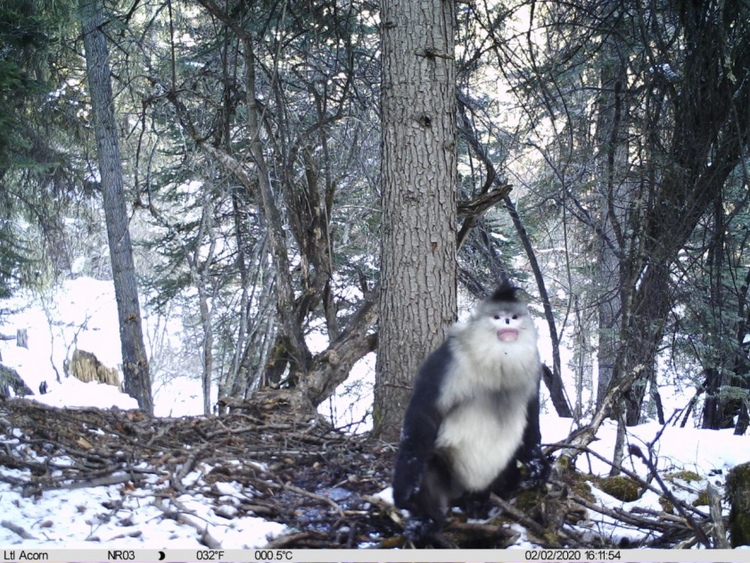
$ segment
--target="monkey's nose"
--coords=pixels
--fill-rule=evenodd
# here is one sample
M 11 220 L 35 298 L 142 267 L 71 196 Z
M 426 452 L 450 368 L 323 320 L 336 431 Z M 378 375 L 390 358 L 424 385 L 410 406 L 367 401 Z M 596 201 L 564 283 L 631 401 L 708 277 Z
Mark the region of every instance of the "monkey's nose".
M 510 319 L 506 318 L 505 320 L 506 324 L 510 324 Z

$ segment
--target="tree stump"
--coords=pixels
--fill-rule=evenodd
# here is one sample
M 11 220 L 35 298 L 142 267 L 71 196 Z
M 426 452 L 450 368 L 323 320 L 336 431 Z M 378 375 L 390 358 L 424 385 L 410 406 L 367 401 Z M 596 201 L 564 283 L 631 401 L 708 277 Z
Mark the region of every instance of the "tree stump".
M 28 349 L 28 331 L 25 327 L 24 329 L 17 329 L 16 339 L 16 343 L 17 347 L 20 347 Z
M 64 368 L 67 375 L 71 375 L 84 382 L 96 381 L 107 384 L 113 385 L 122 391 L 122 385 L 117 368 L 109 368 L 101 363 L 94 354 L 86 351 L 76 349 L 73 353 L 71 360 L 64 363 Z

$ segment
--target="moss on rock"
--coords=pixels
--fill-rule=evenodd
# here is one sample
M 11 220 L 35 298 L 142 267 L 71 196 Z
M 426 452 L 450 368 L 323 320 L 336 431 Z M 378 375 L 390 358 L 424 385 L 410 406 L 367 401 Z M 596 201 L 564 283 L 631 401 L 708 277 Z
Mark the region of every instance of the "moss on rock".
M 680 470 L 682 471 L 673 472 L 666 475 L 666 480 L 672 482 L 676 479 L 678 479 L 688 483 L 699 481 L 702 479 L 700 475 L 692 471 L 684 470 Z
M 729 528 L 732 548 L 743 545 L 750 545 L 750 462 L 734 467 L 727 476 L 727 482 L 726 493 L 731 505 L 729 521 Z
M 641 487 L 631 479 L 622 475 L 611 477 L 597 478 L 593 481 L 602 491 L 624 502 L 631 502 L 639 499 L 642 495 Z

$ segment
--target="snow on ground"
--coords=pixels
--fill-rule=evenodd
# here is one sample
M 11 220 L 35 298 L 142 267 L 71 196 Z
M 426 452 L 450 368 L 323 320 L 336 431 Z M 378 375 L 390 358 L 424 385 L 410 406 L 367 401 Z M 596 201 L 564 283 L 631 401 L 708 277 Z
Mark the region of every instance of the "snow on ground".
M 0 460 L 0 546 L 22 546 L 28 548 L 87 548 L 113 545 L 131 548 L 203 548 L 198 529 L 205 529 L 226 548 L 248 549 L 264 546 L 272 538 L 283 533 L 287 526 L 253 517 L 227 518 L 227 508 L 247 494 L 238 486 L 223 490 L 225 505 L 221 513 L 216 512 L 210 499 L 193 494 L 182 495 L 176 499 L 193 516 L 184 516 L 195 525 L 180 523 L 166 517 L 155 505 L 156 497 L 150 492 L 158 487 L 158 476 L 150 476 L 142 486 L 134 488 L 122 484 L 76 489 L 47 490 L 40 495 L 25 495 L 21 487 L 14 485 L 14 481 L 28 482 L 28 473 L 6 467 Z M 49 393 L 30 397 L 40 402 L 57 407 L 138 408 L 135 400 L 119 392 L 115 387 L 97 383 L 84 383 L 72 378 L 66 378 L 59 384 L 52 381 Z M 14 367 L 25 376 L 36 363 L 32 352 L 21 349 L 10 350 L 7 345 L 2 347 L 3 362 Z M 0 453 L 12 450 L 19 442 L 13 438 L 15 431 L 0 416 Z M 185 475 L 185 482 L 200 480 L 209 468 L 202 467 L 200 471 Z M 14 525 L 34 537 L 24 539 L 12 530 Z M 57 458 L 56 462 L 59 467 L 66 463 L 66 458 Z
M 692 428 L 681 428 L 669 426 L 664 430 L 658 423 L 651 422 L 627 429 L 627 444 L 638 446 L 646 455 L 648 451 L 647 444 L 652 443 L 661 432 L 661 436 L 653 447 L 658 458 L 657 468 L 664 472 L 672 472 L 682 470 L 692 471 L 700 475 L 719 474 L 741 463 L 750 462 L 750 436 L 734 436 L 733 429 L 719 430 L 707 430 Z M 562 419 L 552 415 L 544 415 L 541 420 L 543 443 L 554 443 L 564 440 L 573 428 L 569 419 Z M 597 434 L 597 439 L 588 447 L 611 461 L 616 437 L 616 425 L 609 419 L 602 426 Z M 576 465 L 581 470 L 603 476 L 608 474 L 610 466 L 597 458 L 581 456 Z M 647 469 L 642 461 L 635 458 L 626 458 L 625 468 L 644 477 L 647 473 Z
M 20 546 L 27 548 L 72 548 L 113 547 L 160 549 L 171 547 L 183 549 L 206 548 L 199 542 L 200 534 L 195 528 L 165 517 L 161 510 L 154 506 L 154 498 L 140 488 L 127 492 L 122 485 L 105 487 L 88 487 L 84 489 L 47 491 L 39 498 L 23 497 L 7 483 L 0 483 L 0 520 L 8 520 L 32 535 L 36 539 L 23 539 L 6 527 L 0 526 L 0 545 L 5 547 Z M 209 531 L 223 546 L 241 549 L 261 548 L 271 538 L 285 531 L 285 526 L 258 518 L 249 517 L 229 519 L 217 515 L 209 508 L 210 502 L 201 503 L 193 494 L 178 498 L 188 510 L 194 511 L 193 518 Z M 3 467 L 0 471 L 0 482 L 4 477 L 13 476 L 13 471 Z M 242 494 L 238 490 L 227 495 Z
M 12 526 L 0 525 L 0 545 L 30 547 L 92 547 L 98 543 L 133 548 L 201 548 L 200 535 L 195 525 L 207 527 L 224 549 L 263 547 L 271 537 L 284 533 L 284 525 L 251 517 L 233 518 L 231 514 L 232 499 L 243 498 L 241 487 L 226 486 L 226 502 L 218 515 L 210 502 L 201 502 L 200 496 L 190 495 L 178 499 L 193 513 L 193 525 L 165 518 L 147 489 L 130 489 L 122 484 L 73 490 L 46 491 L 40 496 L 25 496 L 13 482 L 21 477 L 20 472 L 0 464 L 0 521 Z M 0 352 L 4 364 L 17 369 L 35 394 L 43 380 L 50 392 L 31 398 L 52 406 L 112 408 L 131 409 L 136 407 L 135 401 L 110 386 L 83 382 L 63 376 L 63 363 L 75 346 L 94 353 L 106 366 L 120 365 L 119 338 L 111 283 L 83 278 L 69 282 L 51 299 L 24 293 L 0 305 L 0 309 L 12 309 L 14 313 L 4 315 L 0 335 L 14 335 L 18 328 L 27 328 L 29 337 L 29 350 L 16 347 L 13 341 L 0 340 Z M 628 429 L 628 443 L 638 445 L 644 451 L 659 433 L 664 431 L 654 447 L 659 471 L 666 473 L 684 469 L 696 472 L 703 480 L 685 484 L 680 495 L 690 501 L 705 486 L 707 479 L 721 488 L 728 469 L 740 463 L 750 461 L 750 436 L 734 436 L 731 430 L 717 431 L 670 427 L 664 430 L 658 424 L 650 423 Z M 157 382 L 156 409 L 158 415 L 180 416 L 201 414 L 200 382 L 180 379 Z M 543 442 L 552 443 L 565 439 L 572 429 L 570 421 L 546 414 L 542 419 Z M 597 532 L 616 537 L 644 538 L 644 531 L 626 529 L 602 516 L 592 515 Z M 637 505 L 644 508 L 658 508 L 658 496 L 650 492 L 634 503 L 621 502 L 595 489 L 594 493 L 605 506 L 629 508 Z M 591 448 L 611 460 L 616 429 L 612 423 L 604 424 Z M 607 464 L 592 457 L 580 456 L 577 468 L 605 476 L 610 469 Z M 13 431 L 0 418 L 0 455 L 14 446 Z M 647 469 L 640 460 L 627 458 L 626 467 L 645 477 Z M 35 539 L 23 539 L 10 528 L 14 525 L 26 530 Z M 345 404 L 329 407 L 331 412 L 352 410 Z M 356 421 L 365 409 L 359 409 L 351 418 Z M 201 479 L 201 474 L 193 473 L 186 479 Z M 389 498 L 390 490 L 385 490 L 382 497 Z
M 139 496 L 138 491 L 123 497 L 115 487 L 88 488 L 76 491 L 46 491 L 41 499 L 22 499 L 7 491 L 8 485 L 0 485 L 0 512 L 14 524 L 29 532 L 36 539 L 22 539 L 5 527 L 0 527 L 0 545 L 5 547 L 20 546 L 27 548 L 89 548 L 101 546 L 123 548 L 160 549 L 172 547 L 182 549 L 202 549 L 206 547 L 199 542 L 200 534 L 195 528 L 165 517 L 153 504 L 153 497 Z M 195 516 L 224 548 L 251 549 L 265 546 L 269 540 L 286 530 L 286 526 L 252 517 L 229 519 L 216 515 L 191 494 L 184 503 L 187 509 L 195 511 Z M 116 509 L 104 508 L 118 504 Z
M 53 489 L 30 493 L 21 483 L 31 482 L 29 472 L 11 468 L 2 461 L 3 453 L 23 446 L 27 455 L 33 454 L 26 441 L 20 446 L 20 429 L 14 427 L 0 415 L 0 547 L 53 548 L 118 547 L 160 549 L 169 547 L 182 549 L 205 548 L 200 539 L 204 530 L 224 548 L 247 549 L 262 547 L 272 538 L 286 532 L 285 525 L 250 516 L 232 515 L 232 509 L 253 494 L 235 482 L 214 484 L 221 488 L 219 502 L 201 493 L 212 489 L 203 477 L 212 469 L 202 463 L 182 478 L 183 485 L 192 489 L 192 493 L 179 495 L 175 499 L 163 498 L 164 474 L 147 473 L 137 488 L 130 485 L 128 475 L 122 474 L 122 482 L 110 485 Z M 46 400 L 48 395 L 42 396 L 46 403 L 108 408 L 117 403 L 122 408 L 132 408 L 131 399 L 123 397 L 118 401 L 113 387 L 95 384 L 61 385 L 54 393 L 55 401 Z M 58 469 L 71 465 L 72 460 L 58 455 L 51 461 Z M 179 523 L 159 509 L 160 503 L 171 512 L 178 506 L 181 514 Z M 49 454 L 54 441 L 39 445 Z M 150 470 L 146 463 L 135 469 Z M 86 438 L 81 436 L 82 448 L 86 447 Z
M 719 430 L 708 430 L 668 426 L 664 428 L 659 424 L 651 422 L 627 429 L 626 444 L 636 446 L 647 456 L 652 445 L 653 460 L 659 473 L 677 498 L 690 504 L 697 500 L 709 482 L 723 495 L 726 475 L 731 468 L 742 463 L 750 462 L 750 436 L 734 436 L 733 429 Z M 648 531 L 625 527 L 621 521 L 616 521 L 603 515 L 591 515 L 591 529 L 599 535 L 617 540 L 628 538 L 632 543 L 653 538 Z M 659 502 L 661 495 L 647 490 L 640 499 L 632 502 L 623 502 L 598 489 L 593 482 L 589 484 L 599 504 L 612 509 L 623 509 L 628 512 L 634 509 L 663 511 Z M 569 433 L 572 421 L 547 414 L 541 420 L 543 443 L 552 443 L 563 440 Z M 597 439 L 588 447 L 605 459 L 612 460 L 617 429 L 613 421 L 606 421 L 597 434 Z M 609 474 L 610 465 L 593 456 L 581 455 L 576 462 L 576 467 L 582 472 L 604 477 Z M 626 456 L 622 466 L 648 481 L 649 470 L 644 462 L 633 456 Z M 685 471 L 699 476 L 698 480 L 685 480 Z M 724 514 L 728 516 L 728 505 L 724 505 Z M 701 506 L 702 510 L 708 514 L 708 506 Z

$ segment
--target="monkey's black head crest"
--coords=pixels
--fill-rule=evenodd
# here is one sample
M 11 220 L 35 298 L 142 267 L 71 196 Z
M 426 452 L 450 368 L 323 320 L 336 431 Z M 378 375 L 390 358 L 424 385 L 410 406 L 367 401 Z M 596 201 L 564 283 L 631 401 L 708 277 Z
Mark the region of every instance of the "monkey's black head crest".
M 490 297 L 490 301 L 495 303 L 512 302 L 516 302 L 520 301 L 517 294 L 521 289 L 513 285 L 507 280 L 502 282 Z

